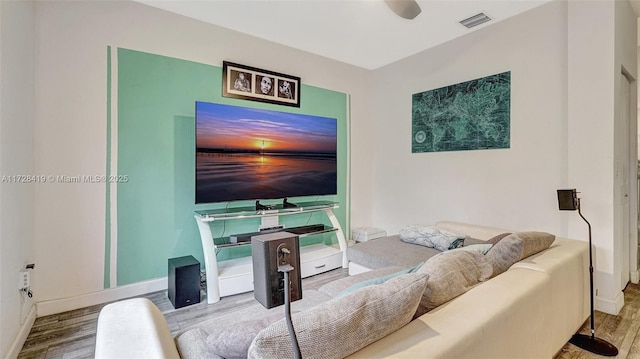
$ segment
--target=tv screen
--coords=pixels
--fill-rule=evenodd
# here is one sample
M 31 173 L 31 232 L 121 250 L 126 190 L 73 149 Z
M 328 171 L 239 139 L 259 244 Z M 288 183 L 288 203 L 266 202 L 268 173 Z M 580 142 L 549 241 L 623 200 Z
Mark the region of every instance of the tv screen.
M 196 166 L 195 203 L 208 203 L 243 200 L 277 199 L 302 196 L 337 195 L 337 119 L 203 102 L 196 102 Z

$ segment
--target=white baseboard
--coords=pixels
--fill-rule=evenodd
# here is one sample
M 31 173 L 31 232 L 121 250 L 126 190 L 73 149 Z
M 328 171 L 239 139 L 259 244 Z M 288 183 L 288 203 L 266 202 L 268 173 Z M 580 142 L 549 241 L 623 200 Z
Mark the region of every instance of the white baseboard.
M 617 315 L 620 311 L 624 305 L 624 293 L 621 291 L 619 291 L 616 296 L 613 300 L 600 297 L 596 296 L 594 305 L 594 309 L 605 313 L 613 315 Z
M 638 284 L 640 281 L 640 271 L 631 271 L 630 274 L 630 281 L 635 284 Z
M 37 315 L 39 317 L 77 309 L 94 305 L 106 303 L 154 292 L 168 289 L 168 281 L 167 277 L 155 279 L 146 281 L 103 290 L 74 297 L 37 302 Z
M 19 331 L 17 336 L 13 342 L 5 358 L 8 359 L 13 359 L 17 358 L 25 342 L 36 319 L 36 307 L 34 304 L 29 311 L 24 322 Z

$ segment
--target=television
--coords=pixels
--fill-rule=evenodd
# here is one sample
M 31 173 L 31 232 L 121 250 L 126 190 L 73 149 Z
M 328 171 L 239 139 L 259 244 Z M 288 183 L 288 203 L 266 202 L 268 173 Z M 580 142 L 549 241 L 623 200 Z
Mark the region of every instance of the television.
M 224 202 L 244 200 L 283 199 L 290 197 L 337 195 L 337 119 L 324 117 L 251 108 L 198 101 L 195 106 L 196 131 L 195 172 L 195 204 Z

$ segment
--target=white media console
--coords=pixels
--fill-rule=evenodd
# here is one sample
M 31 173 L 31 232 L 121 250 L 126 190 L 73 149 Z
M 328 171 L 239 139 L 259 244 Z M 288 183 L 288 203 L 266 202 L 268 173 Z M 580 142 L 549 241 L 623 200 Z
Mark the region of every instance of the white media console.
M 251 256 L 218 262 L 216 255 L 217 249 L 232 245 L 248 245 L 251 243 L 215 245 L 210 222 L 256 218 L 261 218 L 268 223 L 274 217 L 321 211 L 325 213 L 333 227 L 298 234 L 300 238 L 317 234 L 335 232 L 338 240 L 338 248 L 322 244 L 316 244 L 300 247 L 301 278 L 307 277 L 340 267 L 347 268 L 348 264 L 346 255 L 347 245 L 343 230 L 333 211 L 339 206 L 337 202 L 318 201 L 320 202 L 299 203 L 297 207 L 289 208 L 278 208 L 266 210 L 257 210 L 250 208 L 238 208 L 196 211 L 195 217 L 199 230 L 203 247 L 207 285 L 207 302 L 211 304 L 219 301 L 221 297 L 246 292 L 253 290 L 253 269 Z

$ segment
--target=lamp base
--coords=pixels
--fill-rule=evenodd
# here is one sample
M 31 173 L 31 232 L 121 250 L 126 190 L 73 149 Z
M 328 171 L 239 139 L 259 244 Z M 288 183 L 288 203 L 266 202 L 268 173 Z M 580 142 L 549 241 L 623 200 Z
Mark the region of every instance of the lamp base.
M 604 356 L 615 356 L 618 354 L 618 350 L 615 346 L 604 340 L 589 335 L 581 334 L 574 334 L 568 342 L 580 348 L 593 353 Z

